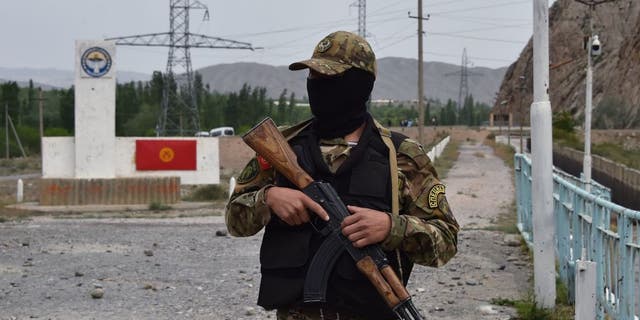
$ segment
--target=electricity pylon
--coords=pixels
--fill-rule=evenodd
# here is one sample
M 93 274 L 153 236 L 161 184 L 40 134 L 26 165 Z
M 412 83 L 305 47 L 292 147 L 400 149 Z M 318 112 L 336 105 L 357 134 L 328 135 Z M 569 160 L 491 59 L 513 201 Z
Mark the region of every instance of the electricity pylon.
M 245 49 L 254 50 L 250 43 L 241 42 L 198 34 L 190 33 L 189 28 L 189 10 L 205 10 L 203 20 L 209 20 L 208 7 L 197 0 L 170 0 L 170 32 L 137 35 L 111 38 L 106 40 L 116 40 L 116 45 L 137 46 L 168 47 L 169 49 L 166 71 L 163 78 L 163 92 L 161 108 L 156 127 L 156 134 L 159 136 L 192 134 L 200 130 L 198 105 L 193 83 L 194 79 L 190 53 L 190 48 L 237 49 Z M 177 71 L 181 71 L 186 79 L 179 84 L 175 76 Z
M 361 37 L 365 38 L 367 37 L 366 26 L 366 0 L 358 0 L 351 5 L 353 6 L 357 6 L 358 8 L 358 33 Z
M 464 48 L 462 55 L 461 67 L 460 71 L 456 72 L 446 73 L 445 76 L 460 76 L 459 92 L 457 104 L 457 108 L 458 110 L 462 109 L 465 100 L 469 94 L 469 89 L 468 80 L 469 76 L 477 76 L 482 74 L 468 71 L 468 66 L 471 64 L 469 63 L 466 48 Z

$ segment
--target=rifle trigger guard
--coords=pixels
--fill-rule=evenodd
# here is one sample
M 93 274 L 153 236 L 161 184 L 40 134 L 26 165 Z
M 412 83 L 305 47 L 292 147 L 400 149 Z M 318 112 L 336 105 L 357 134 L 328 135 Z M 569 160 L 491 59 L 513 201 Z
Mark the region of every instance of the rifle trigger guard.
M 310 223 L 316 232 L 317 232 L 324 237 L 330 234 L 332 231 L 328 223 L 319 218 L 319 217 L 315 215 L 311 217 L 310 222 Z

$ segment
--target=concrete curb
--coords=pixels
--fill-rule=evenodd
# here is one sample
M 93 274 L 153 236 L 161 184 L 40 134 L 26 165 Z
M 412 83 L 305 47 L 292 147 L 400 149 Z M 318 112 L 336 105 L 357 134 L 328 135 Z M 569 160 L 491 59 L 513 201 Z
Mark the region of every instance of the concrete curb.
M 58 213 L 75 213 L 98 212 L 112 212 L 135 211 L 155 211 L 149 209 L 149 204 L 143 204 L 99 205 L 72 205 L 50 206 L 42 206 L 35 202 L 28 202 L 18 204 L 8 205 L 5 207 L 16 209 L 36 212 L 53 214 Z M 190 210 L 215 207 L 213 202 L 180 202 L 168 205 L 171 209 L 169 210 Z

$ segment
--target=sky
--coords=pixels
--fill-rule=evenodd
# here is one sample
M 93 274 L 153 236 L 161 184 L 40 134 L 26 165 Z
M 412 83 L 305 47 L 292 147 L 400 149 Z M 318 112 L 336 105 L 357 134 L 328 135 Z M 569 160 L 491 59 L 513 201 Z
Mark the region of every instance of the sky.
M 75 40 L 99 39 L 169 31 L 169 0 L 0 0 L 0 38 L 4 42 L 0 49 L 0 68 L 51 68 L 65 70 L 73 70 Z M 358 0 L 198 0 L 208 7 L 210 20 L 203 21 L 204 10 L 190 10 L 190 32 L 249 43 L 258 50 L 220 49 L 191 49 L 192 66 L 196 69 L 211 65 L 239 62 L 254 62 L 279 66 L 310 57 L 314 47 L 325 35 L 337 30 L 358 31 Z M 430 17 L 424 24 L 424 60 L 461 64 L 463 49 L 467 51 L 469 65 L 496 68 L 507 66 L 516 60 L 533 32 L 532 13 L 533 0 L 423 0 L 423 12 Z M 377 57 L 401 57 L 418 59 L 417 21 L 408 15 L 417 16 L 417 0 L 366 0 L 366 25 L 367 37 Z M 118 46 L 116 57 L 118 70 L 140 72 L 149 74 L 154 70 L 165 70 L 168 48 Z

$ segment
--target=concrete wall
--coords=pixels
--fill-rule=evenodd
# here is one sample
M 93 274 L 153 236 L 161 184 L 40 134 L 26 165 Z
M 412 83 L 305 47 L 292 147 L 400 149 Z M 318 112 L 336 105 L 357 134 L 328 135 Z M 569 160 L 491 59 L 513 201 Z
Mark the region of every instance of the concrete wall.
M 115 174 L 118 178 L 141 177 L 165 177 L 176 176 L 180 177 L 181 184 L 220 184 L 219 139 L 206 137 L 200 138 L 189 138 L 171 137 L 172 140 L 197 140 L 197 171 L 191 171 L 176 170 L 170 171 L 136 171 L 135 162 L 135 140 L 140 139 L 155 139 L 147 137 L 124 137 L 116 139 L 115 158 Z M 74 137 L 45 137 L 42 142 L 43 148 L 42 170 L 43 178 L 47 179 L 56 178 L 74 178 L 75 158 L 75 146 Z
M 146 177 L 103 179 L 80 179 L 76 178 L 50 179 L 41 179 L 40 186 L 40 205 L 82 205 L 101 204 L 105 205 L 128 204 L 146 204 L 159 203 L 168 204 L 180 202 L 180 177 L 173 177 Z
M 611 189 L 612 197 L 612 202 L 634 210 L 640 210 L 640 171 L 636 170 L 602 157 L 596 155 L 592 155 L 592 178 L 603 185 Z M 582 171 L 582 165 L 584 153 L 581 151 L 565 147 L 560 147 L 556 146 L 553 151 L 554 155 L 554 164 L 566 172 L 579 176 Z

